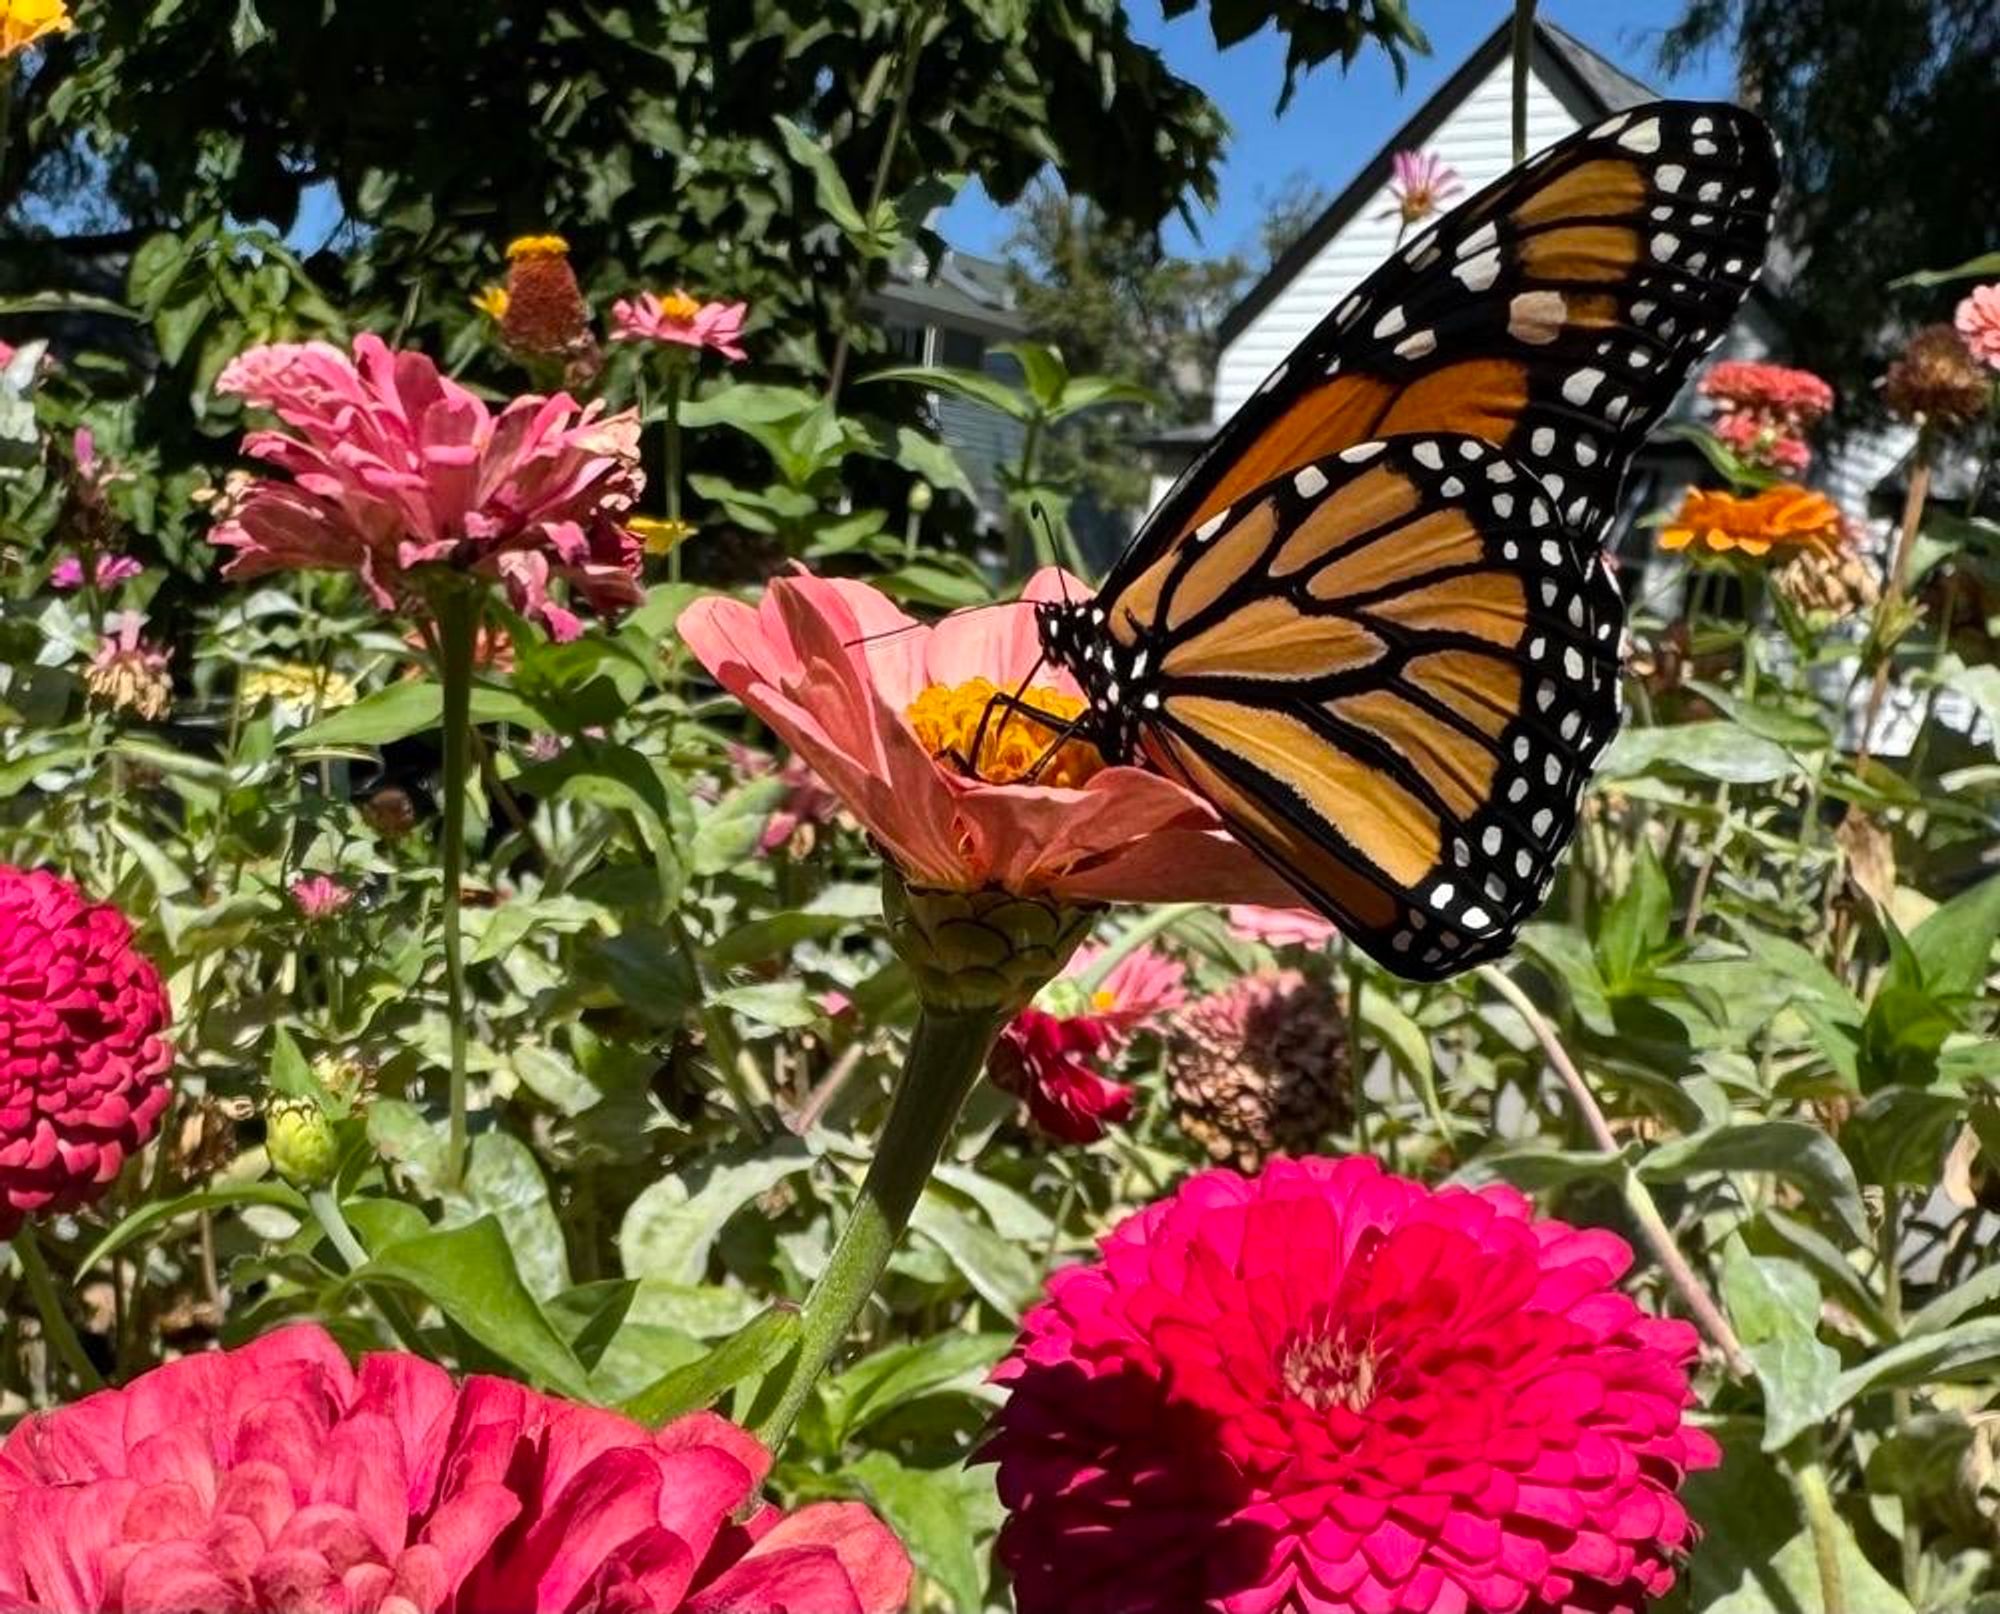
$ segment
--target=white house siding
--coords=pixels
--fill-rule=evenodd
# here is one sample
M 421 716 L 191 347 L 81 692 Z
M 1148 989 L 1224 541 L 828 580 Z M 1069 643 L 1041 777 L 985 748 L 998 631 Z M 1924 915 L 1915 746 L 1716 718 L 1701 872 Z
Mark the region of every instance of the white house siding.
M 1225 348 L 1218 363 L 1213 419 L 1225 421 L 1321 319 L 1394 249 L 1397 237 L 1396 205 L 1386 183 Z M 1505 59 L 1446 119 L 1424 146 L 1456 170 L 1467 187 L 1455 200 L 1481 188 L 1512 168 L 1512 68 Z M 1537 75 L 1530 75 L 1528 109 L 1528 149 L 1533 153 L 1580 128 L 1586 113 L 1580 105 L 1573 106 Z

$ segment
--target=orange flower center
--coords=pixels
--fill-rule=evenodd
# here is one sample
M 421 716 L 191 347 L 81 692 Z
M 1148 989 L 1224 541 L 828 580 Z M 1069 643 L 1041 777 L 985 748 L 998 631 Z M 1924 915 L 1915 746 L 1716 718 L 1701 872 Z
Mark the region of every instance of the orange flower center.
M 1336 1404 L 1358 1414 L 1368 1406 L 1378 1386 L 1381 1364 L 1371 1345 L 1364 1343 L 1358 1346 L 1348 1340 L 1343 1329 L 1329 1333 L 1313 1332 L 1296 1336 L 1285 1346 L 1279 1361 L 1280 1377 L 1289 1392 L 1314 1411 L 1324 1411 Z
M 684 291 L 678 290 L 659 299 L 663 316 L 676 323 L 691 324 L 700 312 L 701 304 Z
M 506 256 L 511 262 L 526 258 L 565 256 L 569 250 L 569 245 L 565 238 L 554 234 L 543 234 L 519 237 L 510 242 L 506 249 Z
M 905 714 L 917 738 L 933 756 L 994 785 L 1019 782 L 1033 776 L 1033 782 L 1059 788 L 1078 788 L 1105 765 L 1093 745 L 1064 735 L 1029 712 L 1008 704 L 1013 692 L 1005 691 L 988 679 L 979 678 L 954 686 L 934 685 L 922 690 Z M 1044 686 L 1031 686 L 1021 696 L 1021 705 L 1065 723 L 1087 709 L 1084 700 Z

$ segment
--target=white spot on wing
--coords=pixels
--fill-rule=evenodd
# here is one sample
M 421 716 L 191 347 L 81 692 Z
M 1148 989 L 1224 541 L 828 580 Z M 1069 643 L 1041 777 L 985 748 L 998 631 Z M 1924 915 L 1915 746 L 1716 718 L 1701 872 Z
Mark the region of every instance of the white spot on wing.
M 1399 304 L 1388 309 L 1378 320 L 1373 328 L 1373 335 L 1379 338 L 1385 338 L 1402 330 L 1406 323 L 1403 309 Z
M 1618 136 L 1617 144 L 1625 149 L 1648 155 L 1658 151 L 1661 141 L 1660 125 L 1658 118 L 1648 118 L 1626 130 Z
M 1395 346 L 1394 351 L 1397 355 L 1406 359 L 1422 358 L 1437 348 L 1437 340 L 1434 332 L 1426 330 L 1413 333 Z
M 1299 495 L 1306 498 L 1314 498 L 1328 486 L 1326 476 L 1315 466 L 1309 465 L 1298 471 L 1294 477 L 1294 486 Z
M 1460 262 L 1451 272 L 1472 292 L 1482 292 L 1488 289 L 1498 277 L 1501 264 L 1501 255 L 1496 248 Z

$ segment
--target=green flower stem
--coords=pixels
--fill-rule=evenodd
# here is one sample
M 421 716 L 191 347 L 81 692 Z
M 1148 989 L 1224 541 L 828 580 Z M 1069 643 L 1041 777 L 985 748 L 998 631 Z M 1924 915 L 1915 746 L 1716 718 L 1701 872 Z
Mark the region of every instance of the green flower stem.
M 1821 1614 L 1850 1614 L 1840 1557 L 1842 1525 L 1835 1508 L 1817 1446 L 1817 1433 L 1805 1435 L 1790 1468 L 1811 1537 L 1821 1590 Z
M 347 1272 L 352 1273 L 364 1267 L 370 1258 L 351 1228 L 331 1187 L 323 1187 L 308 1192 L 307 1202 L 315 1220 L 334 1248 Z M 409 1350 L 420 1355 L 428 1355 L 429 1351 L 414 1320 L 396 1297 L 372 1288 L 370 1297 L 400 1342 Z
M 774 1453 L 782 1445 L 816 1383 L 836 1354 L 871 1296 L 943 1150 L 962 1107 L 979 1078 L 1006 1015 L 994 1009 L 945 1010 L 927 1006 L 922 1008 L 889 1116 L 855 1206 L 824 1271 L 804 1305 L 800 1343 L 778 1404 L 755 1432 Z
M 47 1344 L 88 1393 L 105 1388 L 104 1381 L 89 1359 L 65 1310 L 41 1252 L 32 1221 L 24 1224 L 11 1243 L 40 1317 Z
M 682 455 L 680 410 L 685 388 L 686 370 L 677 354 L 669 358 L 664 433 L 664 471 L 666 516 L 671 523 L 681 520 L 682 498 Z M 681 579 L 681 541 L 674 541 L 668 552 L 668 573 L 670 581 L 677 582 Z
M 1511 105 L 1511 147 L 1513 164 L 1519 166 L 1527 160 L 1528 126 L 1528 85 L 1534 33 L 1535 0 L 1515 0 L 1511 34 L 1512 80 Z
M 1722 1310 L 1685 1257 L 1644 1182 L 1629 1168 L 1624 1175 L 1624 1197 L 1649 1249 L 1700 1328 L 1720 1352 L 1730 1372 L 1741 1379 L 1752 1375 L 1751 1361 Z M 1522 1017 L 1542 1048 L 1548 1063 L 1556 1072 L 1598 1149 L 1616 1156 L 1622 1152 L 1602 1110 L 1550 1022 L 1521 987 L 1493 965 L 1479 965 L 1475 973 Z
M 1106 946 L 1103 952 L 1077 982 L 1086 994 L 1093 994 L 1102 987 L 1111 972 L 1130 955 L 1184 917 L 1205 905 L 1196 903 L 1163 904 L 1122 932 Z
M 449 1118 L 445 1181 L 454 1187 L 461 1180 L 467 1151 L 467 1001 L 461 929 L 461 894 L 465 857 L 465 803 L 470 761 L 470 699 L 476 638 L 483 599 L 477 586 L 455 577 L 445 579 L 432 592 L 440 646 L 440 676 L 443 689 L 443 871 L 442 914 L 446 962 L 450 1052 Z

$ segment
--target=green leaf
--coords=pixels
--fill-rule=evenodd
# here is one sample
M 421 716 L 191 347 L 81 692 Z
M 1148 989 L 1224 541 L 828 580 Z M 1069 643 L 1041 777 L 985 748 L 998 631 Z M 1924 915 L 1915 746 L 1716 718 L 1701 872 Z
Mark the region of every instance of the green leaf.
M 1641 979 L 1645 966 L 1665 950 L 1668 939 L 1672 897 L 1665 875 L 1649 843 L 1641 843 L 1629 882 L 1608 907 L 1595 945 L 1607 985 L 1613 994 L 1629 990 Z
M 76 1268 L 81 1275 L 128 1246 L 142 1234 L 163 1223 L 200 1212 L 249 1205 L 268 1206 L 286 1210 L 303 1220 L 309 1212 L 304 1196 L 280 1182 L 264 1181 L 228 1185 L 184 1194 L 168 1200 L 146 1204 L 127 1215 L 101 1239 Z
M 569 1288 L 568 1257 L 562 1231 L 540 1165 L 526 1144 L 509 1134 L 492 1130 L 473 1137 L 463 1188 L 445 1196 L 445 1226 L 460 1224 L 490 1213 L 499 1220 L 522 1277 L 532 1293 L 543 1300 Z
M 402 680 L 287 736 L 282 743 L 286 749 L 378 746 L 439 727 L 442 720 L 442 691 L 440 685 L 424 680 Z M 471 712 L 474 722 L 517 722 L 538 728 L 535 710 L 513 693 L 481 685 L 472 691 Z
M 885 382 L 907 382 L 983 405 L 1025 425 L 1036 418 L 1038 411 L 1031 397 L 982 372 L 939 366 L 891 366 L 860 378 L 857 384 L 873 384 Z
M 732 1012 L 751 1022 L 780 1029 L 797 1029 L 819 1023 L 825 1015 L 812 999 L 805 981 L 795 978 L 789 980 L 758 982 L 713 991 L 708 1000 L 711 1006 Z
M 824 1383 L 823 1391 L 829 1427 L 836 1446 L 854 1438 L 877 1419 L 910 1402 L 935 1393 L 977 1390 L 1011 1343 L 1011 1335 L 996 1333 L 972 1334 L 952 1333 L 889 1347 L 876 1352 Z
M 1820 1128 L 1802 1121 L 1781 1120 L 1727 1123 L 1655 1148 L 1640 1161 L 1639 1174 L 1648 1183 L 1683 1182 L 1703 1172 L 1760 1171 L 1778 1175 L 1802 1188 L 1809 1203 L 1831 1215 L 1857 1246 L 1869 1242 L 1869 1229 L 1854 1169 L 1833 1138 Z
M 954 492 L 969 500 L 975 497 L 973 486 L 957 456 L 948 445 L 905 425 L 896 427 L 894 457 L 898 463 L 939 490 Z
M 1739 1236 L 1732 1236 L 1723 1248 L 1722 1298 L 1764 1391 L 1766 1415 L 1764 1450 L 1777 1451 L 1830 1416 L 1840 1403 L 1836 1387 L 1840 1366 L 1839 1354 L 1817 1339 L 1821 1294 L 1809 1270 L 1784 1258 L 1754 1256 Z
M 973 1549 L 977 1533 L 968 1494 L 990 1492 L 993 1483 L 989 1473 L 954 1467 L 938 1471 L 909 1468 L 885 1451 L 867 1451 L 852 1464 L 850 1471 L 924 1575 L 935 1581 L 944 1595 L 944 1608 L 975 1611 L 987 1607 L 980 1555 Z
M 1929 287 L 1961 280 L 1986 278 L 2000 273 L 2000 251 L 1982 254 L 1947 269 L 1916 271 L 1889 282 L 1889 289 L 1894 290 L 1909 287 Z
M 775 119 L 789 154 L 812 174 L 818 203 L 822 211 L 850 236 L 860 236 L 869 229 L 856 205 L 851 191 L 826 148 L 817 140 L 788 118 L 780 116 Z
M 1976 1381 L 1989 1374 L 2000 1361 L 2000 1318 L 1977 1318 L 1917 1336 L 1882 1351 L 1838 1376 L 1833 1386 L 1833 1400 L 1827 1416 L 1863 1396 L 1890 1390 L 1923 1387 L 1942 1381 L 1959 1380 Z
M 707 1160 L 664 1178 L 645 1189 L 627 1210 L 618 1237 L 623 1270 L 630 1277 L 656 1278 L 687 1285 L 699 1284 L 705 1276 L 711 1247 L 727 1221 L 758 1196 L 811 1166 L 814 1155 L 800 1139 L 787 1136 L 748 1156 Z
M 542 1311 L 521 1276 L 498 1217 L 489 1214 L 463 1227 L 437 1230 L 379 1248 L 352 1279 L 364 1283 L 392 1283 L 409 1288 L 436 1307 L 468 1336 L 534 1381 L 580 1401 L 590 1399 L 589 1378 L 564 1339 Z
M 267 1082 L 272 1091 L 286 1098 L 309 1100 L 316 1104 L 324 1105 L 328 1097 L 325 1089 L 289 1032 L 282 1026 L 274 1028 L 272 1053 L 267 1072 Z
M 789 1305 L 773 1305 L 698 1360 L 670 1370 L 645 1389 L 621 1402 L 618 1410 L 654 1429 L 686 1413 L 708 1408 L 741 1381 L 767 1373 L 792 1350 L 798 1339 L 801 1321 L 797 1308 Z
M 1634 778 L 1650 772 L 1690 773 L 1709 780 L 1739 784 L 1769 783 L 1801 772 L 1798 762 L 1784 747 L 1752 733 L 1732 722 L 1714 720 L 1654 728 L 1625 728 L 1607 750 L 1599 767 L 1600 777 L 1608 780 Z
M 1990 970 L 1994 941 L 2000 937 L 2000 874 L 1964 891 L 1934 911 L 1907 938 L 1920 969 L 1925 986 L 1942 997 L 1971 998 L 1977 993 Z
M 1522 928 L 1517 946 L 1535 960 L 1550 985 L 1566 997 L 1583 1027 L 1601 1036 L 1616 1037 L 1618 1028 L 1597 962 L 1586 936 L 1574 927 L 1546 921 L 1531 921 Z
M 935 1243 L 949 1258 L 974 1289 L 989 1304 L 1010 1319 L 1017 1319 L 1039 1290 L 1039 1276 L 1031 1259 L 1022 1249 L 960 1211 L 939 1194 L 927 1188 L 912 1216 L 910 1227 Z

